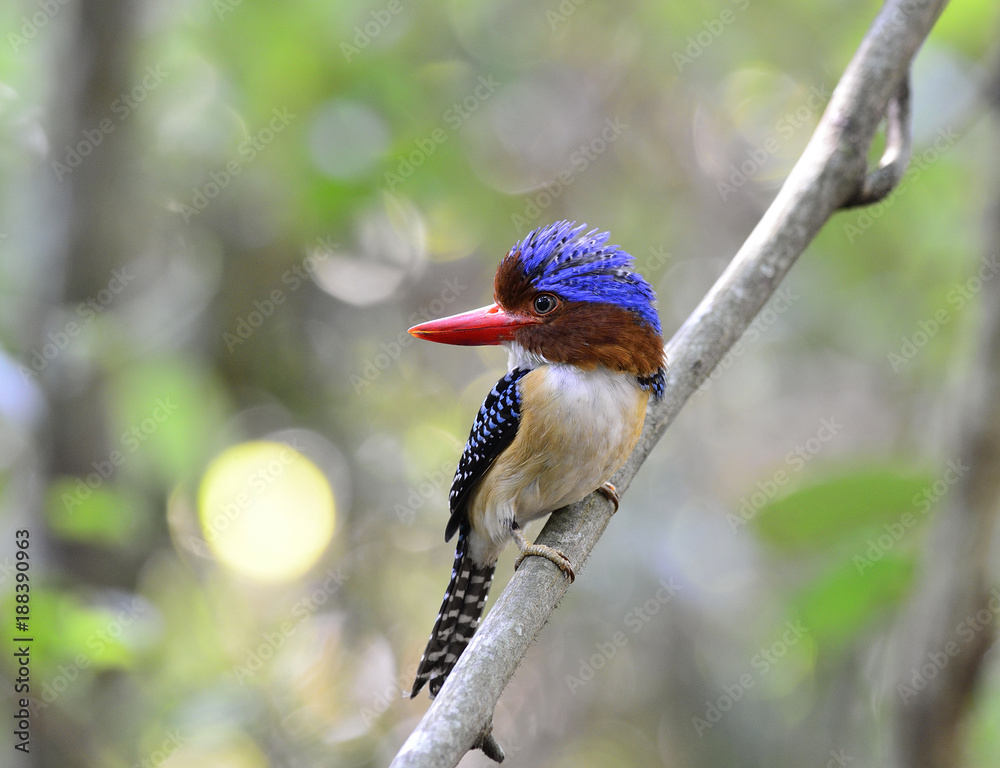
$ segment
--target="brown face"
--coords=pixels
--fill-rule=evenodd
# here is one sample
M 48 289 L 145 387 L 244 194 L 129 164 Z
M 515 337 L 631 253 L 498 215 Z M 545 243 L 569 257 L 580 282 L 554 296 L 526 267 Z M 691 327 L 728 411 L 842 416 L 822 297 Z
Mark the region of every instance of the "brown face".
M 552 292 L 538 292 L 531 286 L 516 258 L 505 258 L 495 275 L 494 300 L 508 314 L 534 320 L 515 331 L 515 340 L 528 351 L 541 355 L 550 361 L 568 363 L 584 368 L 592 368 L 601 365 L 613 370 L 651 375 L 664 365 L 662 338 L 647 327 L 632 313 L 615 304 L 591 302 L 567 301 Z

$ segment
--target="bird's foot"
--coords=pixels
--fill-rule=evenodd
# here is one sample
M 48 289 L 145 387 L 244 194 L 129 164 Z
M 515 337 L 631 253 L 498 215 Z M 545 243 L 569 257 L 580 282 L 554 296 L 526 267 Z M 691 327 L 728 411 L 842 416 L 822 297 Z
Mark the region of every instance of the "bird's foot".
M 614 514 L 618 511 L 620 502 L 617 490 L 613 484 L 609 482 L 606 482 L 595 490 L 600 493 L 613 503 L 614 507 L 614 510 L 612 514 Z
M 520 551 L 519 555 L 515 561 L 514 567 L 515 572 L 526 557 L 533 556 L 543 557 L 557 566 L 571 583 L 575 580 L 575 572 L 568 557 L 562 552 L 546 545 L 529 543 L 519 527 L 511 527 L 512 535 Z

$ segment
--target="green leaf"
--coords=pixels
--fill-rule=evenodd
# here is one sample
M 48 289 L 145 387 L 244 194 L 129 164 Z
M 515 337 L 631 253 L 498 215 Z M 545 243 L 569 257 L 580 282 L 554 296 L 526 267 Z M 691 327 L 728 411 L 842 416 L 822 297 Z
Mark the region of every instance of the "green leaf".
M 915 517 L 920 513 L 913 499 L 933 481 L 928 474 L 896 468 L 878 468 L 861 470 L 820 481 L 765 504 L 753 520 L 759 536 L 770 544 L 786 551 L 819 550 L 825 551 L 861 542 L 887 524 L 897 523 L 906 512 Z
M 181 359 L 165 358 L 133 365 L 115 380 L 111 409 L 116 436 L 112 443 L 115 453 L 111 458 L 121 464 L 115 478 L 127 473 L 152 476 L 167 484 L 196 473 L 210 454 L 220 431 L 227 403 L 216 381 L 199 367 Z
M 142 502 L 137 496 L 107 482 L 95 471 L 88 479 L 96 479 L 100 484 L 92 488 L 84 478 L 61 477 L 49 485 L 46 507 L 47 519 L 54 533 L 65 539 L 90 542 L 101 545 L 122 545 L 135 540 L 137 535 L 144 531 L 147 518 Z
M 847 644 L 880 609 L 896 604 L 908 591 L 915 568 L 914 557 L 904 554 L 890 553 L 878 560 L 866 561 L 860 565 L 854 561 L 843 561 L 814 581 L 793 600 L 797 613 L 820 647 Z

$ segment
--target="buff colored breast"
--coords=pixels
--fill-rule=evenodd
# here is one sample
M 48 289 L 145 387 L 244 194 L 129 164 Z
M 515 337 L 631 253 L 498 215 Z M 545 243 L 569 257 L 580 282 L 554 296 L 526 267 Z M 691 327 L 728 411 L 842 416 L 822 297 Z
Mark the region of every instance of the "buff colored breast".
M 583 498 L 607 481 L 631 453 L 642 430 L 648 393 L 639 387 L 634 374 L 616 373 L 602 367 L 588 371 L 570 365 L 549 364 L 534 369 L 521 380 L 522 414 L 517 436 L 484 476 L 470 501 L 469 513 L 471 526 L 483 535 L 474 557 L 480 562 L 494 562 L 509 540 L 512 519 L 522 525 Z

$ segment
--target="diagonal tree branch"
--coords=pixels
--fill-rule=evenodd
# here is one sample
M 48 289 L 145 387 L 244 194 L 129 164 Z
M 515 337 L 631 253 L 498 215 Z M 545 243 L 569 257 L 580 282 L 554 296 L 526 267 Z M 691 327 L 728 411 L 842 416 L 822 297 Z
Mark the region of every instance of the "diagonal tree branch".
M 718 281 L 666 346 L 668 365 L 665 397 L 648 410 L 645 427 L 636 449 L 612 481 L 624 493 L 647 456 L 685 404 L 754 319 L 794 263 L 829 218 L 841 207 L 873 202 L 887 194 L 901 176 L 909 154 L 907 81 L 910 64 L 944 7 L 946 0 L 887 0 L 842 77 L 811 140 L 770 207 Z M 494 707 L 527 650 L 566 591 L 568 583 L 557 568 L 540 558 L 529 558 L 516 573 L 481 626 L 429 710 L 394 759 L 393 768 L 452 768 L 471 747 L 483 748 L 495 760 L 503 755 L 490 733 Z M 610 520 L 613 507 L 601 494 L 592 494 L 583 501 L 552 515 L 536 541 L 563 551 L 576 564 L 583 564 Z M 868 174 L 867 157 L 874 135 L 884 117 L 887 121 L 887 148 L 879 168 Z

